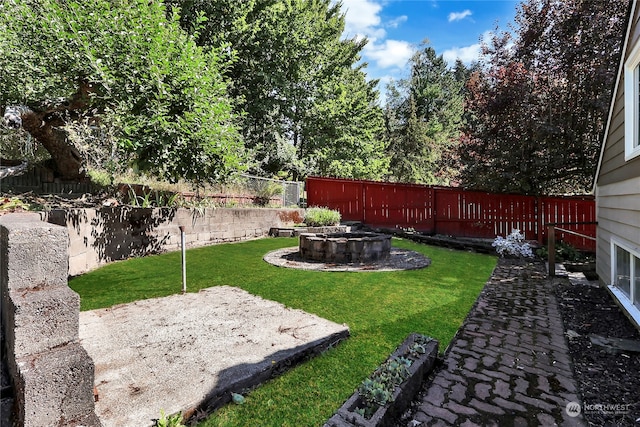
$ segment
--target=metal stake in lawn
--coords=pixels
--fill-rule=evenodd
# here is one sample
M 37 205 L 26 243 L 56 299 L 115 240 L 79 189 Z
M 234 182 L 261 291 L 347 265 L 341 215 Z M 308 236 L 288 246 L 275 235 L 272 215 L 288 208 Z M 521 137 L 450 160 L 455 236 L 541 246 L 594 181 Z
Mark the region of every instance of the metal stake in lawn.
M 182 294 L 186 293 L 186 250 L 185 227 L 183 226 L 179 226 L 179 228 L 181 232 L 181 239 L 182 261 Z

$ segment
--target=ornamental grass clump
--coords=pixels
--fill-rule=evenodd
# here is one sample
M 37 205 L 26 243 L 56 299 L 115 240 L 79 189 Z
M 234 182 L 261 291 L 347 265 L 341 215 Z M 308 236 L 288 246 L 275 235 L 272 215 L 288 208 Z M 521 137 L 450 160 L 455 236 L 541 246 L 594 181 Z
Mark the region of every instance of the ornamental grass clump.
M 341 214 L 337 210 L 333 210 L 325 207 L 312 207 L 307 209 L 304 220 L 305 224 L 312 227 L 330 226 L 339 225 L 341 218 Z
M 532 258 L 534 255 L 530 246 L 525 240 L 525 236 L 518 229 L 514 229 L 511 234 L 504 238 L 498 235 L 492 244 L 492 245 L 500 256 L 504 257 L 506 256 Z

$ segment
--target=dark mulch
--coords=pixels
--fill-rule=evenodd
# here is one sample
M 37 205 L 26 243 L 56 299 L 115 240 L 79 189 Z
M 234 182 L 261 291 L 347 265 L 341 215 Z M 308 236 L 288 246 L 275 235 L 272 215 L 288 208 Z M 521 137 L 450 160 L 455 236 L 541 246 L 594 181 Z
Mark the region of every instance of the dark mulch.
M 574 362 L 575 376 L 583 402 L 582 409 L 585 419 L 591 426 L 640 426 L 640 353 L 632 351 L 624 351 L 591 343 L 590 336 L 594 335 L 611 338 L 621 338 L 640 341 L 640 333 L 623 313 L 605 288 L 585 285 L 573 285 L 563 281 L 557 287 L 557 297 L 568 338 L 570 352 Z

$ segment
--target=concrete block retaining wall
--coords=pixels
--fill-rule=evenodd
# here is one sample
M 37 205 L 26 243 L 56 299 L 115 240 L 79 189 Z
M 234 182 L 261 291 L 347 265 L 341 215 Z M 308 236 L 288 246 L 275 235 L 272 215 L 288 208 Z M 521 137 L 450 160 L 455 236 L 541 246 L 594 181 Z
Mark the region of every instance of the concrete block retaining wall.
M 99 426 L 100 422 L 96 416 L 93 395 L 94 363 L 79 342 L 79 296 L 67 286 L 68 263 L 67 248 L 68 237 L 66 228 L 43 222 L 38 214 L 12 214 L 0 217 L 0 290 L 2 294 L 2 323 L 7 363 L 14 392 L 14 426 Z
M 303 209 L 142 209 L 123 207 L 119 208 L 60 210 L 38 213 L 19 213 L 0 216 L 0 280 L 2 327 L 5 354 L 13 388 L 13 423 L 18 426 L 99 426 L 100 422 L 96 415 L 93 391 L 94 379 L 94 363 L 79 342 L 79 296 L 68 287 L 68 275 L 78 275 L 115 260 L 180 249 L 181 239 L 180 226 L 185 229 L 187 248 L 217 243 L 240 241 L 266 236 L 272 228 L 289 225 L 293 210 L 304 217 Z M 3 398 L 0 423 L 7 421 Z
M 69 238 L 69 275 L 73 276 L 81 274 L 113 261 L 180 249 L 181 239 L 179 226 L 184 226 L 187 248 L 191 248 L 213 244 L 246 240 L 267 236 L 271 228 L 289 225 L 287 218 L 292 218 L 292 211 L 297 211 L 300 217 L 304 217 L 304 209 L 235 208 L 209 208 L 201 210 L 192 209 L 148 208 L 117 207 L 119 208 L 57 210 L 41 213 L 43 221 L 67 227 Z

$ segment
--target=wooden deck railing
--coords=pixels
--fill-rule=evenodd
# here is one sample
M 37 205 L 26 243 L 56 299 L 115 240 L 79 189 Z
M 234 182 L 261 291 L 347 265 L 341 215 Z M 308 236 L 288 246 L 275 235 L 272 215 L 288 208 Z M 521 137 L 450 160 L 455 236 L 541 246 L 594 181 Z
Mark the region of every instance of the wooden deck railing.
M 551 277 L 555 277 L 555 266 L 556 244 L 556 231 L 560 231 L 560 232 L 581 237 L 581 238 L 596 242 L 596 238 L 571 230 L 559 227 L 560 226 L 569 226 L 592 225 L 597 225 L 597 222 L 583 222 L 581 223 L 551 223 L 546 225 L 548 230 L 547 234 L 548 256 L 549 274 Z

